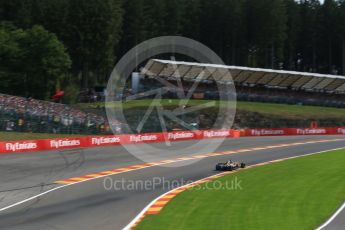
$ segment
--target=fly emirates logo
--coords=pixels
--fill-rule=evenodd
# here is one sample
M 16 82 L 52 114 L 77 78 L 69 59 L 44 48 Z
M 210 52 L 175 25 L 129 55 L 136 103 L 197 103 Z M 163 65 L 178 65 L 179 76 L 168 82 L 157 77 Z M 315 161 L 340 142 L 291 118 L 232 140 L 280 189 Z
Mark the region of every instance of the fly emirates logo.
M 337 131 L 338 134 L 345 134 L 345 128 L 338 128 Z
M 267 130 L 261 129 L 263 130 L 255 130 L 257 129 L 253 130 L 252 129 L 251 134 L 255 136 L 268 135 L 283 135 L 285 134 L 284 130 Z
M 21 150 L 34 150 L 38 148 L 37 143 L 31 142 L 26 142 L 28 143 L 24 142 L 25 143 L 18 142 L 14 142 L 16 143 L 6 143 L 6 151 L 10 151 L 15 152 Z
M 226 137 L 230 135 L 230 131 L 226 130 L 221 130 L 219 131 L 204 131 L 204 137 L 210 138 L 217 137 Z
M 50 143 L 50 147 L 52 148 L 56 148 L 71 147 L 80 146 L 81 143 L 80 140 L 51 140 Z
M 320 128 L 318 129 L 297 129 L 297 134 L 302 135 L 306 135 L 321 134 L 327 134 L 327 133 L 326 129 Z
M 159 138 L 155 135 L 131 135 L 130 138 L 130 142 L 142 142 L 151 141 L 155 141 Z
M 92 138 L 92 145 L 98 145 L 96 146 L 107 144 L 113 144 L 120 143 L 120 138 L 118 137 L 102 137 L 98 138 Z
M 188 132 L 184 132 L 180 133 L 169 133 L 168 135 L 168 139 L 171 140 L 185 139 L 192 138 L 194 137 L 194 133 Z

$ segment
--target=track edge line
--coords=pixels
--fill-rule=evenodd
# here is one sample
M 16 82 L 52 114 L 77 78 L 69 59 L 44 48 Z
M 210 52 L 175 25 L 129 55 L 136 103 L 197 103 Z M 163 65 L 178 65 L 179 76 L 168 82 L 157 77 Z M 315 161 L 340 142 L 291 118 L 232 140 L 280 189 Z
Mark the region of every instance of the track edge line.
M 165 196 L 174 191 L 191 185 L 207 179 L 210 178 L 221 175 L 221 176 L 224 175 L 228 174 L 223 172 L 223 173 L 216 174 L 208 177 L 206 177 L 191 183 L 175 188 L 159 196 L 148 204 L 128 225 L 123 228 L 123 230 L 131 230 L 139 224 L 146 215 L 145 214 L 149 209 L 152 206 L 160 199 Z M 339 147 L 341 148 L 337 148 L 326 150 L 310 153 L 302 155 L 284 158 L 276 160 L 264 162 L 249 166 L 248 169 L 263 166 L 280 162 L 293 159 L 305 157 L 319 154 L 327 152 L 341 150 L 341 149 L 345 149 L 345 147 Z M 320 227 L 314 230 L 321 230 L 334 220 L 337 216 L 345 207 L 345 201 L 344 204 L 337 210 L 327 222 Z M 231 171 L 235 173 L 240 171 Z

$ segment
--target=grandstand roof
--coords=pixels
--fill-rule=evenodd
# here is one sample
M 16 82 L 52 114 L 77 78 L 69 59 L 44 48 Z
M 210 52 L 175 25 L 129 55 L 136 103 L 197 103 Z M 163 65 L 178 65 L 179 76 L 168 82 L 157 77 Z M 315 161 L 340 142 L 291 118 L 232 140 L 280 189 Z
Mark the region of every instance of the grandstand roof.
M 154 77 L 161 77 L 174 79 L 179 78 L 187 80 L 216 81 L 220 83 L 231 83 L 231 77 L 236 84 L 263 85 L 270 87 L 301 89 L 303 90 L 327 92 L 345 93 L 345 76 L 328 75 L 313 73 L 289 71 L 245 67 L 210 64 L 204 64 L 189 62 L 172 61 L 168 60 L 151 59 L 142 70 L 141 73 L 147 76 Z

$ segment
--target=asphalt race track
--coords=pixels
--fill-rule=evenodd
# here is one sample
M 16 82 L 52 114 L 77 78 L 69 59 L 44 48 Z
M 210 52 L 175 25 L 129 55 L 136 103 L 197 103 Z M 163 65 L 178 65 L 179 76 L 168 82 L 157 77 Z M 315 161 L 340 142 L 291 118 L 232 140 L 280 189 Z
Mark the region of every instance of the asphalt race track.
M 100 178 L 61 188 L 29 201 L 0 212 L 0 229 L 30 229 L 34 230 L 43 229 L 122 229 L 148 204 L 155 198 L 169 190 L 168 186 L 161 184 L 150 190 L 104 189 L 105 178 Z M 123 147 L 105 147 L 67 151 L 56 151 L 33 153 L 24 153 L 0 156 L 0 209 L 61 185 L 53 183 L 57 180 L 76 176 L 80 176 L 90 173 L 143 163 L 127 152 Z M 156 180 L 175 181 L 194 181 L 217 173 L 213 171 L 214 165 L 218 162 L 230 159 L 245 162 L 249 165 L 272 160 L 343 147 L 345 147 L 345 140 L 340 141 L 309 144 L 240 153 L 227 156 L 208 157 L 185 167 L 165 167 L 157 166 L 110 176 L 107 180 L 116 181 L 151 181 Z M 265 137 L 228 139 L 218 148 L 217 152 L 247 148 L 308 141 L 315 140 L 325 140 L 342 139 L 342 136 L 295 136 L 293 137 Z M 171 148 L 179 148 L 181 152 L 177 155 L 163 156 L 167 159 L 190 155 L 183 151 L 184 146 L 190 145 L 193 141 L 175 142 Z M 327 229 L 344 229 L 344 218 L 340 218 L 341 214 Z M 164 154 L 164 149 L 169 148 L 157 142 L 154 146 L 163 150 L 156 151 Z M 214 139 L 209 139 L 207 143 L 218 142 Z M 206 153 L 200 148 L 199 153 Z M 273 230 L 280 227 L 272 226 Z

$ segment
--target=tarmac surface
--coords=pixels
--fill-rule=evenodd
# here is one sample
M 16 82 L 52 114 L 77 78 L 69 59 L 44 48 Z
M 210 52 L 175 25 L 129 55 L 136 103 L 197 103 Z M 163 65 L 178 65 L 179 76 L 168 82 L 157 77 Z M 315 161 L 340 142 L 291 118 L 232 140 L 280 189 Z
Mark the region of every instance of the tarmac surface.
M 230 159 L 244 162 L 248 165 L 294 156 L 338 148 L 345 147 L 345 140 L 340 136 L 292 136 L 288 137 L 262 137 L 231 139 L 225 140 L 215 152 L 219 152 L 249 148 L 318 140 L 331 140 L 328 142 L 307 144 L 246 152 L 220 156 L 209 157 L 185 166 L 177 167 L 173 164 L 163 166 L 156 166 L 109 176 L 67 186 L 53 183 L 58 180 L 123 167 L 144 163 L 132 155 L 124 148 L 120 146 L 62 151 L 55 151 L 31 153 L 19 153 L 0 156 L 0 205 L 1 209 L 52 189 L 56 189 L 46 194 L 14 206 L 0 212 L 0 229 L 55 229 L 122 229 L 147 205 L 158 196 L 168 191 L 174 186 L 204 178 L 216 174 L 214 167 L 217 162 L 226 161 Z M 171 159 L 198 154 L 205 154 L 203 148 L 198 149 L 191 153 L 183 151 L 186 147 L 192 145 L 196 141 L 175 142 L 172 146 L 167 146 L 163 143 L 150 144 L 158 149 L 152 152 L 150 162 L 163 159 Z M 343 211 L 326 229 L 345 229 L 345 215 Z M 164 156 L 164 148 L 179 149 L 178 153 Z M 209 139 L 206 144 L 218 144 L 218 139 Z M 145 152 L 145 145 L 141 149 Z M 344 140 L 331 141 L 336 139 L 342 139 Z M 137 186 L 133 189 L 135 182 Z

